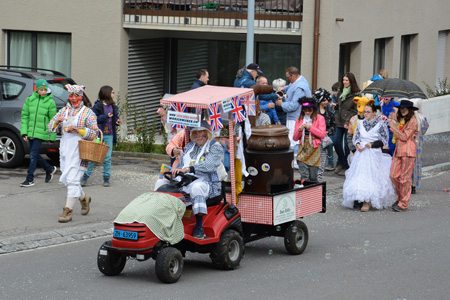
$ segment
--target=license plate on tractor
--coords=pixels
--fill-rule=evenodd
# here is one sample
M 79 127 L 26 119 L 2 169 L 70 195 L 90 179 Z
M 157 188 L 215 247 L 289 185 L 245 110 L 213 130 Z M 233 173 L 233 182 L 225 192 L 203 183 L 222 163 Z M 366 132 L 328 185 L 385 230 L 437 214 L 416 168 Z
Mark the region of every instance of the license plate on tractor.
M 115 229 L 114 230 L 113 236 L 116 238 L 119 238 L 133 240 L 137 240 L 138 238 L 138 232 L 131 231 L 127 231 Z

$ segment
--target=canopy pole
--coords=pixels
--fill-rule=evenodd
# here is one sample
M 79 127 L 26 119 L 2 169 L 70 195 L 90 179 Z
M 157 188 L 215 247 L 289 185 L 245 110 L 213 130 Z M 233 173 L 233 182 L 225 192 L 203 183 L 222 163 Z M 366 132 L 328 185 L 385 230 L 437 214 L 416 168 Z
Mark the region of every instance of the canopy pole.
M 247 23 L 247 28 L 246 49 L 246 64 L 247 66 L 252 63 L 255 61 L 253 61 L 254 45 L 254 24 L 255 4 L 255 0 L 249 0 L 248 2 Z
M 230 161 L 231 181 L 231 204 L 236 205 L 236 191 L 235 172 L 235 149 L 234 136 L 233 131 L 234 133 L 233 122 L 234 122 L 231 111 L 230 113 L 229 111 L 229 135 L 230 155 Z

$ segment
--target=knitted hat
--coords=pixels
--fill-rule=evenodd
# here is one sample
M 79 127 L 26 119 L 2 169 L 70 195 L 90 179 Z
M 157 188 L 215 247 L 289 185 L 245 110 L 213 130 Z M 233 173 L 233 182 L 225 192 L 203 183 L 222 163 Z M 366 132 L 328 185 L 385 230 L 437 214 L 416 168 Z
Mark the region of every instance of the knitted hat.
M 38 79 L 36 82 L 36 91 L 38 91 L 40 89 L 44 89 L 48 90 L 48 84 L 46 80 L 44 79 Z
M 64 86 L 66 87 L 66 88 L 70 95 L 71 94 L 76 94 L 82 96 L 85 89 L 85 86 L 81 85 L 72 85 L 68 84 Z

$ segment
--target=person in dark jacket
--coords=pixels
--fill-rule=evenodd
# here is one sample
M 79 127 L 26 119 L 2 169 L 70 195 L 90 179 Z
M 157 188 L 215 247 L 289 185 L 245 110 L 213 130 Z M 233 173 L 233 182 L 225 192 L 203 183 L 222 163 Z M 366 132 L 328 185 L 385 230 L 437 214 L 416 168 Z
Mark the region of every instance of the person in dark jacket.
M 346 171 L 349 167 L 347 160 L 350 150 L 347 143 L 347 139 L 348 125 L 351 118 L 352 117 L 357 114 L 356 104 L 353 102 L 354 97 L 359 95 L 360 90 L 355 78 L 354 74 L 349 72 L 349 73 L 344 74 L 341 80 L 341 84 L 337 99 L 335 120 L 336 124 L 336 131 L 333 140 L 333 144 L 338 158 L 335 173 L 341 176 L 344 176 Z
M 326 134 L 328 138 L 334 134 L 335 130 L 335 121 L 334 114 L 331 110 L 328 105 L 331 100 L 331 95 L 326 89 L 320 88 L 314 92 L 313 97 L 316 101 L 318 106 L 318 113 L 324 117 L 326 125 Z M 317 178 L 319 182 L 322 182 L 322 178 L 327 162 L 327 156 L 328 148 L 331 147 L 332 149 L 332 142 L 330 145 L 324 146 L 324 143 L 322 141 L 320 152 L 321 159 L 321 163 L 318 172 Z
M 241 75 L 239 71 L 234 83 L 234 87 L 250 88 L 251 87 L 255 85 L 256 85 L 256 81 L 255 81 L 258 75 L 263 73 L 262 71 L 257 64 L 253 63 L 250 63 L 243 71 Z
M 99 90 L 98 100 L 94 103 L 93 110 L 97 117 L 97 123 L 99 128 L 103 134 L 103 142 L 110 147 L 103 162 L 103 187 L 110 187 L 111 167 L 111 156 L 113 145 L 117 143 L 117 131 L 116 126 L 120 126 L 122 122 L 119 117 L 119 110 L 113 99 L 115 93 L 111 86 L 104 86 Z M 95 163 L 89 162 L 87 171 L 85 172 L 81 181 L 81 186 L 86 186 L 87 181 L 93 170 Z
M 46 173 L 45 182 L 47 183 L 51 181 L 57 169 L 55 166 L 51 166 L 39 153 L 40 147 L 43 141 L 56 141 L 56 133 L 49 133 L 47 126 L 50 121 L 55 115 L 57 111 L 56 106 L 51 93 L 48 93 L 48 85 L 47 81 L 43 79 L 36 80 L 36 89 L 26 100 L 22 109 L 21 116 L 21 135 L 26 142 L 29 141 L 30 153 L 30 162 L 27 174 L 26 180 L 19 185 L 22 187 L 29 187 L 34 186 L 34 173 L 38 164 L 42 166 Z
M 196 75 L 196 79 L 192 85 L 191 88 L 191 90 L 201 87 L 207 84 L 209 80 L 209 74 L 207 70 L 205 69 L 201 69 L 199 70 L 198 70 Z

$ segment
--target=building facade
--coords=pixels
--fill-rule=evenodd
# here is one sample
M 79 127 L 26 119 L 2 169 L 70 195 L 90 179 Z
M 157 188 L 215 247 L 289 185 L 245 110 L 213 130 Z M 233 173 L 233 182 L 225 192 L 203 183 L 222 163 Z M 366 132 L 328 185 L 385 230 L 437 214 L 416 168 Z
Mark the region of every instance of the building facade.
M 76 5 L 70 2 L 41 0 L 42 11 L 24 0 L 2 0 L 0 14 L 0 65 L 31 66 L 59 70 L 86 86 L 89 97 L 95 99 L 100 87 L 105 84 L 113 86 L 123 102 L 127 95 L 128 101 L 143 113 L 135 118 L 153 119 L 161 97 L 167 93 L 187 91 L 195 78 L 196 69 L 207 68 L 210 74 L 210 84 L 232 86 L 237 70 L 245 65 L 247 22 L 247 1 L 215 0 L 193 0 L 189 2 L 178 0 L 79 0 Z M 381 68 L 387 69 L 390 77 L 409 79 L 425 89 L 425 83 L 433 87 L 439 80 L 450 77 L 450 7 L 447 0 L 434 0 L 427 2 L 415 0 L 383 0 L 366 2 L 345 0 L 256 0 L 254 28 L 254 61 L 258 63 L 270 81 L 284 76 L 285 67 L 298 66 L 312 87 L 329 88 L 347 71 L 354 73 L 360 86 Z

